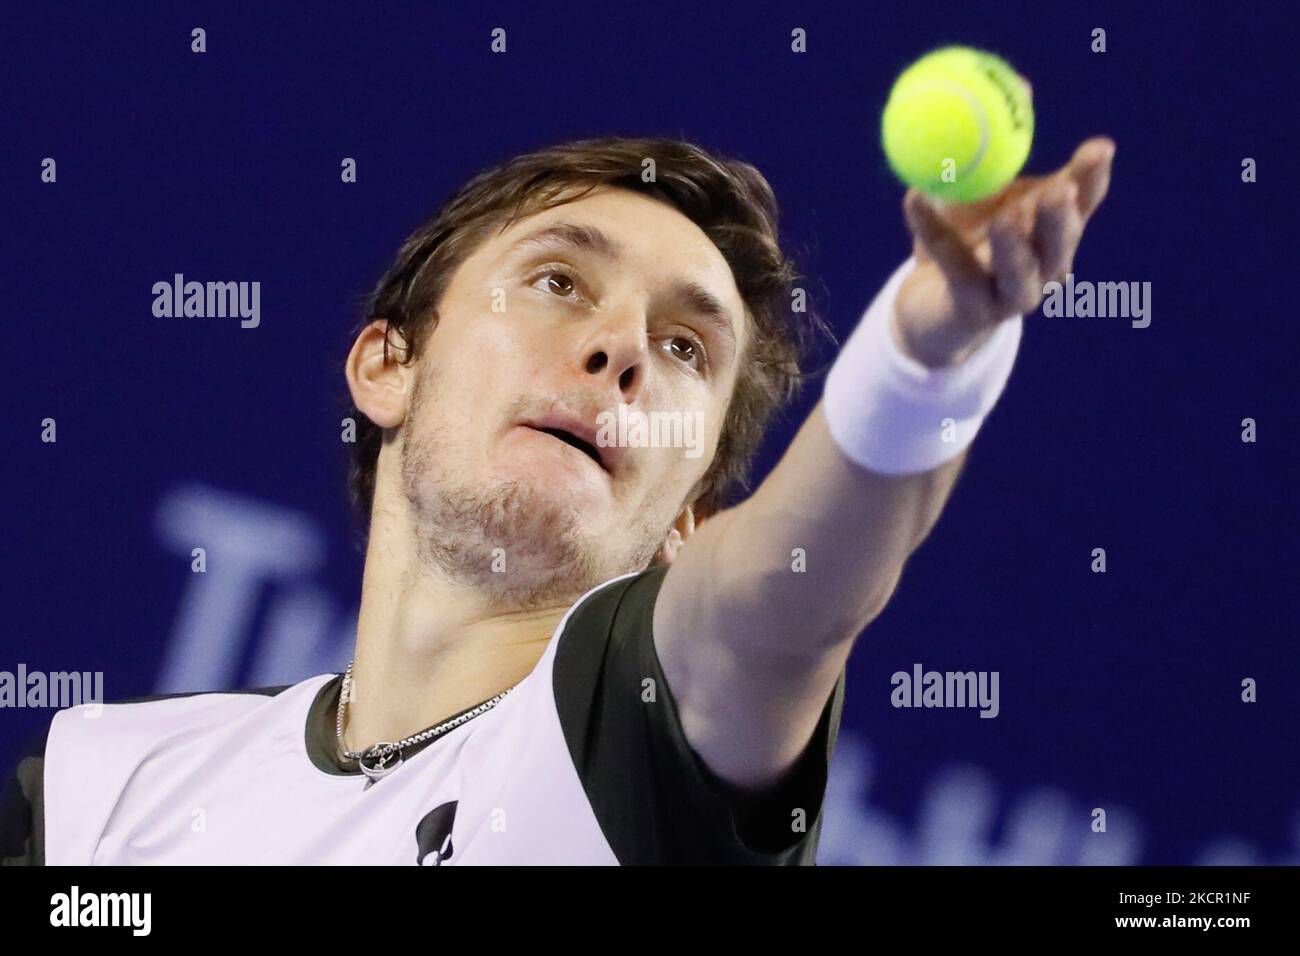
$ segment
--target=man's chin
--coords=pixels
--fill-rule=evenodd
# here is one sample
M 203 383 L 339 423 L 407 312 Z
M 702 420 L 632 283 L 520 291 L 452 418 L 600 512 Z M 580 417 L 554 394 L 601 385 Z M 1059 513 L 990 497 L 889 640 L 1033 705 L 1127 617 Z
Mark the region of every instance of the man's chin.
M 451 577 L 496 595 L 501 602 L 522 606 L 542 604 L 582 592 L 604 579 L 598 534 L 592 529 L 590 512 L 570 493 L 532 481 L 499 481 L 476 488 L 443 489 L 428 496 L 420 509 L 418 533 L 423 557 Z
M 520 464 L 504 469 L 496 475 L 494 484 L 513 487 L 539 507 L 551 507 L 565 510 L 575 519 L 585 523 L 595 523 L 614 503 L 612 478 L 595 464 L 559 461 L 546 463 L 541 467 Z

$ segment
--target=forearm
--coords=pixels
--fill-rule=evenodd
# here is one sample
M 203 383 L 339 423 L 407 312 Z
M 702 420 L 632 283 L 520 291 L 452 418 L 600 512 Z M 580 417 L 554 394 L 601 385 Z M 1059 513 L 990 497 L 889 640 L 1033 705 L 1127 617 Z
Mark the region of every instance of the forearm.
M 711 575 L 719 604 L 733 614 L 754 618 L 741 628 L 733 618 L 729 628 L 786 642 L 794 629 L 801 644 L 834 643 L 855 637 L 881 610 L 893 592 L 907 560 L 934 527 L 964 464 L 965 454 L 923 473 L 897 476 L 877 474 L 850 461 L 833 440 L 819 402 L 781 461 L 750 499 L 702 526 L 680 559 L 687 574 L 697 558 L 700 572 Z

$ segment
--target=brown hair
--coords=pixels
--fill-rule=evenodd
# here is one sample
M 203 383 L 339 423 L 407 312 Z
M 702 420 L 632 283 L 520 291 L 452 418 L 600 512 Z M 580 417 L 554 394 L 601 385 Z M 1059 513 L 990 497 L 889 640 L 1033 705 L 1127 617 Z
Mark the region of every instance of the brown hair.
M 802 325 L 791 321 L 790 295 L 798 274 L 778 243 L 778 209 L 772 189 L 761 173 L 750 164 L 715 156 L 692 144 L 668 138 L 599 137 L 555 145 L 513 159 L 474 176 L 431 219 L 411 233 L 365 303 L 361 330 L 375 320 L 385 320 L 408 344 L 402 362 L 414 361 L 426 336 L 436 325 L 438 304 L 454 272 L 496 226 L 500 232 L 518 219 L 579 198 L 599 186 L 621 187 L 664 202 L 690 219 L 713 241 L 730 266 L 753 328 L 723 425 L 715 458 L 693 494 L 698 515 L 705 516 L 726 506 L 738 492 L 747 490 L 750 466 L 772 414 L 793 395 L 802 377 L 799 366 L 809 329 L 826 330 L 820 319 L 808 312 Z M 349 481 L 353 502 L 367 520 L 372 506 L 382 430 L 353 407 L 357 430 Z M 654 182 L 642 181 L 643 168 L 649 158 L 654 161 Z

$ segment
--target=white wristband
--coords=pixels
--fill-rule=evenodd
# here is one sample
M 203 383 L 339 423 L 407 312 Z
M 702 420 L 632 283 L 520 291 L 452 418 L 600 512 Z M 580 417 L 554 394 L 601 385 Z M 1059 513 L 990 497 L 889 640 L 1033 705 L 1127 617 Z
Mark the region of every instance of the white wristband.
M 1004 388 L 1017 354 L 1023 323 L 1021 315 L 1004 320 L 987 340 L 956 366 L 932 369 L 903 352 L 893 338 L 892 326 L 898 290 L 917 262 L 911 257 L 888 279 L 839 353 L 827 378 L 824 394 L 824 411 L 832 436 L 847 457 L 860 466 L 888 476 L 926 472 L 959 456 L 969 445 Z

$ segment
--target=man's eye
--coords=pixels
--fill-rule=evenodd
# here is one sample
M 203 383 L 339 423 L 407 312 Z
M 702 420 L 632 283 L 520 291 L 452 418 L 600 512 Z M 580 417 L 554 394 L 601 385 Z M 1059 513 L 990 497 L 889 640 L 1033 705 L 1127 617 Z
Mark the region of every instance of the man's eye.
M 667 340 L 666 349 L 676 358 L 696 368 L 701 366 L 703 359 L 703 351 L 693 339 L 678 336 Z
M 547 290 L 559 296 L 567 298 L 577 291 L 573 278 L 566 273 L 552 270 L 537 277 L 546 280 L 546 286 Z

